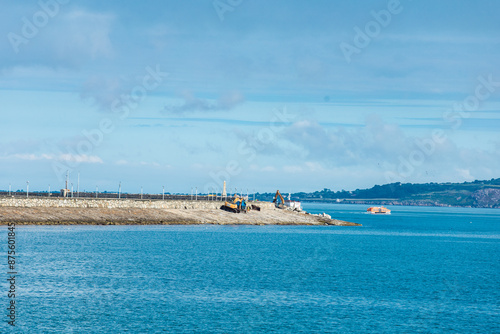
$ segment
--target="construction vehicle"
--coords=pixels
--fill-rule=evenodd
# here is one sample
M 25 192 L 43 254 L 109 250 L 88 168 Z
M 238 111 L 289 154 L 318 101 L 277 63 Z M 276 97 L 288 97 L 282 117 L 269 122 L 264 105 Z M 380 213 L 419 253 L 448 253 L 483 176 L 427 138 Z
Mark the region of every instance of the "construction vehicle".
M 243 212 L 246 213 L 251 210 L 251 206 L 248 206 L 246 201 L 244 198 L 236 197 L 235 198 L 232 202 L 228 202 L 226 201 L 224 205 L 222 205 L 220 209 L 230 212 L 237 213 Z
M 260 206 L 258 206 L 254 204 L 251 205 L 251 210 L 260 211 L 261 211 L 261 210 Z
M 273 203 L 275 203 L 276 207 L 280 208 L 284 208 L 285 204 L 285 201 L 283 197 L 279 191 L 278 189 L 273 200 Z M 281 202 L 281 203 L 278 202 L 278 198 Z
M 291 200 L 291 195 L 289 192 L 288 200 L 285 200 L 283 196 L 281 194 L 279 190 L 278 189 L 273 200 L 273 202 L 277 208 L 285 209 L 299 212 L 302 211 L 301 202 L 293 200 Z

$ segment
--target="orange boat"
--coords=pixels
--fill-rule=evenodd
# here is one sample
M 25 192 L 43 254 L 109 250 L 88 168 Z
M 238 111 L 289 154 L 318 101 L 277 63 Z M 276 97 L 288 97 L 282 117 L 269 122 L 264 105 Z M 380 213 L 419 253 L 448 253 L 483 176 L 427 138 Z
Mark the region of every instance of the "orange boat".
M 369 212 L 375 214 L 390 214 L 391 212 L 392 211 L 382 206 L 380 207 L 371 207 L 366 210 Z

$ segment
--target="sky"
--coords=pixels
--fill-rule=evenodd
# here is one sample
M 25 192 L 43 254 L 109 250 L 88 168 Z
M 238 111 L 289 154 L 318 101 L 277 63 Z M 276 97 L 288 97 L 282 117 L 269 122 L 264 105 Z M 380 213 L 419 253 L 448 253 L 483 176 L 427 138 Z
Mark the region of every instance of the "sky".
M 287 192 L 360 189 L 393 182 L 460 182 L 500 177 L 500 1 L 421 0 L 347 1 L 320 0 L 312 1 L 214 0 L 171 1 L 95 1 L 49 0 L 16 2 L 0 0 L 3 9 L 0 15 L 0 189 L 25 189 L 29 180 L 30 190 L 62 189 L 68 171 L 75 189 L 90 191 L 117 191 L 120 183 L 124 192 L 163 192 L 180 193 L 221 191 L 224 179 L 231 192 Z

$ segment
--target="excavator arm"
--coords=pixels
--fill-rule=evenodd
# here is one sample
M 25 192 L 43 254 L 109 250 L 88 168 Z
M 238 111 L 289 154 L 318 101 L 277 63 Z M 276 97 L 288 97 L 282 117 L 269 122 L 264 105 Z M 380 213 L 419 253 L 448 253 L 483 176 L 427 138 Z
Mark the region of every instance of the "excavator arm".
M 278 189 L 273 200 L 273 204 L 274 203 L 278 204 L 277 199 L 278 201 L 278 197 L 281 201 L 281 204 L 284 205 L 285 203 L 285 201 L 283 197 L 279 191 Z

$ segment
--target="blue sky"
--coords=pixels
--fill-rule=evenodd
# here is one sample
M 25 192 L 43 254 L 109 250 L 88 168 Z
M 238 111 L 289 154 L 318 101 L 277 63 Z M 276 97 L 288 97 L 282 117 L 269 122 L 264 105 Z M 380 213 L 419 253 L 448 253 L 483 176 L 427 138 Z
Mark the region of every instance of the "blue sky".
M 72 183 L 80 173 L 80 190 L 117 190 L 120 181 L 124 191 L 158 193 L 162 191 L 189 193 L 195 186 L 201 192 L 220 187 L 225 179 L 229 187 L 251 191 L 312 191 L 324 188 L 352 190 L 390 182 L 459 182 L 500 177 L 500 3 L 496 1 L 292 1 L 228 0 L 168 1 L 95 1 L 45 0 L 21 2 L 3 1 L 0 25 L 0 163 L 0 189 L 24 189 L 28 179 L 32 190 L 61 189 L 66 171 L 70 170 Z

